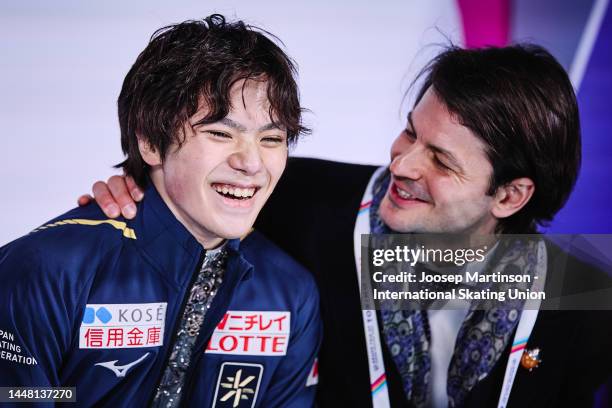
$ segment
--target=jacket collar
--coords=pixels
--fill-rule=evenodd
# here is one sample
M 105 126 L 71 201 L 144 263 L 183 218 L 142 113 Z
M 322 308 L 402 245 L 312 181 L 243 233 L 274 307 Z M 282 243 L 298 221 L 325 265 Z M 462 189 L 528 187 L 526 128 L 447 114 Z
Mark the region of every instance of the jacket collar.
M 163 200 L 151 181 L 148 181 L 144 199 L 137 206 L 137 216 L 127 223 L 134 229 L 136 236 L 135 244 L 141 251 L 173 285 L 181 287 L 187 284 L 201 261 L 204 251 L 203 247 L 174 215 Z M 229 257 L 227 270 L 239 270 L 239 280 L 249 277 L 253 268 L 251 264 L 243 258 L 239 251 L 240 239 L 232 239 L 226 245 Z

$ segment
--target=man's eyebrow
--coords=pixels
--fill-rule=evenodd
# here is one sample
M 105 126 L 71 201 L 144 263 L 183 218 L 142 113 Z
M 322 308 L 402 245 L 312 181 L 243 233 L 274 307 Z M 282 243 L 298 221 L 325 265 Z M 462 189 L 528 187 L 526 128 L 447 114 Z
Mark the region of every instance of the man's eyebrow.
M 195 125 L 201 124 L 205 124 L 220 123 L 231 128 L 241 132 L 246 132 L 248 129 L 243 125 L 226 117 L 214 122 L 205 121 L 205 120 L 200 121 Z M 262 126 L 258 130 L 258 132 L 263 132 L 269 130 L 284 130 L 280 126 L 272 122 Z
M 243 132 L 247 131 L 247 128 L 243 125 L 228 118 L 223 118 L 218 121 L 218 122 L 227 126 L 233 129 Z
M 427 148 L 437 153 L 444 155 L 451 163 L 451 165 L 455 166 L 460 172 L 463 172 L 463 169 L 459 162 L 453 154 L 449 151 L 445 149 L 435 145 L 428 143 Z
M 453 153 L 439 146 L 427 142 L 426 147 L 430 150 L 443 155 L 451 162 L 451 165 L 455 166 L 462 173 L 463 169 L 459 162 Z M 412 116 L 412 112 L 409 112 L 408 116 L 408 120 L 410 127 L 411 132 L 416 136 L 417 132 L 413 122 Z
M 263 126 L 258 129 L 259 132 L 262 132 L 270 130 L 285 130 L 285 129 L 277 124 L 271 122 Z

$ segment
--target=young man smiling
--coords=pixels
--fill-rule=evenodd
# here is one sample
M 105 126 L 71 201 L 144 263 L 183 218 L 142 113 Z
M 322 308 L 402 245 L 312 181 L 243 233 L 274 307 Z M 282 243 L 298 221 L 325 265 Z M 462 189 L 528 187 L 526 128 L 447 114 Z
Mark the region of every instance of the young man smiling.
M 184 139 L 181 144 L 173 143 L 163 158 L 158 147 L 151 146 L 150 142 L 137 131 L 137 143 L 142 159 L 150 169 L 148 176 L 164 201 L 175 216 L 195 238 L 207 248 L 213 248 L 219 245 L 225 237 L 241 237 L 246 235 L 279 179 L 285 167 L 287 156 L 287 131 L 271 121 L 267 93 L 268 84 L 264 77 L 236 81 L 229 90 L 229 104 L 231 108 L 226 116 L 212 123 L 207 103 L 202 100 L 197 111 L 180 130 Z M 126 143 L 135 143 L 128 136 Z
M 546 225 L 565 204 L 577 178 L 581 158 L 578 107 L 569 78 L 557 61 L 542 47 L 527 45 L 469 50 L 450 48 L 434 59 L 424 72 L 425 78 L 406 126 L 392 145 L 390 166 L 379 168 L 309 159 L 294 159 L 258 220 L 258 227 L 313 271 L 321 291 L 325 336 L 320 355 L 321 378 L 317 400 L 324 407 L 474 407 L 509 406 L 566 407 L 592 406 L 596 388 L 612 374 L 612 320 L 608 311 L 523 311 L 522 306 L 481 310 L 469 304 L 460 311 L 384 310 L 370 320 L 360 309 L 360 294 L 355 261 L 361 233 L 459 233 L 471 236 L 497 234 L 534 234 L 538 225 Z M 516 270 L 548 277 L 547 284 L 558 279 L 564 268 L 567 287 L 578 294 L 611 287 L 609 278 L 542 239 L 513 246 L 498 245 L 489 256 L 488 265 L 496 270 Z M 104 209 L 115 204 L 111 191 L 123 209 L 139 191 L 116 176 L 109 179 L 109 189 L 101 183 L 94 185 L 96 199 Z M 292 222 L 277 223 L 279 216 Z M 519 367 L 513 374 L 507 367 Z
M 257 215 L 275 187 L 286 165 L 288 147 L 305 129 L 301 124 L 301 113 L 292 62 L 276 44 L 259 31 L 240 22 L 228 23 L 222 16 L 213 15 L 201 21 L 189 21 L 158 30 L 125 77 L 118 103 L 122 147 L 127 157 L 121 166 L 147 192 L 133 221 L 107 219 L 96 205 L 74 209 L 0 249 L 0 330 L 9 337 L 11 352 L 0 357 L 0 386 L 76 386 L 76 400 L 80 406 L 121 406 L 308 407 L 313 406 L 316 358 L 321 336 L 316 285 L 309 273 L 257 232 L 250 232 Z

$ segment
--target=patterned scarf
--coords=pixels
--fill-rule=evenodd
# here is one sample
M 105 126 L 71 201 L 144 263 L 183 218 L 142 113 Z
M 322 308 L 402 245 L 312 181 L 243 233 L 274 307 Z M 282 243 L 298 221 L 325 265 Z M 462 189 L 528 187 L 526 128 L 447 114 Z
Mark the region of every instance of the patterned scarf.
M 473 303 L 460 329 L 456 340 L 454 353 L 449 366 L 447 388 L 449 407 L 454 408 L 463 406 L 466 397 L 475 385 L 488 375 L 507 347 L 519 321 L 524 301 L 507 299 L 503 309 L 491 308 L 482 310 L 477 303 Z M 431 366 L 430 348 L 431 336 L 426 310 L 401 310 L 399 304 L 381 311 L 384 338 L 401 377 L 406 398 L 418 408 L 427 406 Z M 518 270 L 533 277 L 547 267 L 539 263 L 537 258 L 538 240 L 528 243 L 510 240 L 497 247 L 484 273 L 494 270 L 516 275 Z M 387 169 L 375 182 L 372 193 L 373 199 L 370 211 L 370 226 L 372 234 L 387 234 L 394 233 L 380 218 L 378 209 L 390 183 L 390 174 Z M 495 291 L 504 291 L 518 284 L 497 284 Z M 530 284 L 526 284 L 517 288 L 524 289 Z
M 170 357 L 151 406 L 156 407 L 172 408 L 180 406 L 182 392 L 186 379 L 186 373 L 190 365 L 194 344 L 200 332 L 206 314 L 218 290 L 221 285 L 226 266 L 227 256 L 227 250 L 223 247 L 219 249 L 206 251 L 201 268 L 189 292 L 187 301 L 184 308 L 179 329 L 176 335 Z

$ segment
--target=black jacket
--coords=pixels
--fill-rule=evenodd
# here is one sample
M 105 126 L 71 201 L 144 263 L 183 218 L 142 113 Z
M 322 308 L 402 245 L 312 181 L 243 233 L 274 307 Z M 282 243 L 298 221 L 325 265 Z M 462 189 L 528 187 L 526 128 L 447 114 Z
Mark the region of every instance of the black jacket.
M 314 273 L 320 291 L 324 333 L 324 338 L 319 357 L 319 381 L 318 402 L 321 407 L 371 407 L 370 384 L 365 341 L 353 249 L 353 231 L 358 209 L 367 184 L 376 167 L 302 158 L 292 158 L 283 177 L 258 219 L 257 228 Z M 542 364 L 531 372 L 521 367 L 516 375 L 509 403 L 510 407 L 591 407 L 596 387 L 612 373 L 612 321 L 610 312 L 552 311 L 541 311 L 527 346 L 528 350 L 538 346 L 542 351 Z M 466 400 L 465 407 L 497 407 L 509 352 L 509 347 L 490 374 L 475 386 Z M 399 375 L 387 349 L 382 346 L 392 407 L 408 407 Z M 584 271 L 584 277 L 599 273 L 585 264 L 576 264 L 567 270 Z M 573 258 L 562 258 L 567 262 L 580 262 Z M 558 266 L 549 264 L 549 272 Z M 549 255 L 549 260 L 560 258 Z

